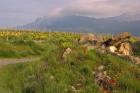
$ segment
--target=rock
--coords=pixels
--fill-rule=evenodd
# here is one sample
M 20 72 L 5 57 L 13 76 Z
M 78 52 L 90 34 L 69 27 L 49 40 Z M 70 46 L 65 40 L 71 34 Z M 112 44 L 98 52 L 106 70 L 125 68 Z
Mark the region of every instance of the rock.
M 117 35 L 115 35 L 111 38 L 103 42 L 102 45 L 104 45 L 106 47 L 113 46 L 117 46 L 122 43 L 128 41 L 131 36 L 132 35 L 128 32 L 125 32 L 121 33 Z
M 111 39 L 109 39 L 105 41 L 102 43 L 102 47 L 103 46 L 106 48 L 113 45 L 113 40 Z
M 128 57 L 136 64 L 140 64 L 140 58 L 138 57 L 132 56 Z
M 113 45 L 117 47 L 121 45 L 120 44 L 124 42 L 128 42 L 131 36 L 132 35 L 128 32 L 124 32 L 122 33 L 121 33 L 112 37 L 112 41 Z
M 51 75 L 49 78 L 49 80 L 54 80 L 55 78 L 55 77 Z
M 101 49 L 107 50 L 108 51 L 112 53 L 114 53 L 118 55 L 124 56 L 128 56 L 132 55 L 133 51 L 132 53 L 133 48 L 132 50 L 132 46 L 129 42 L 129 38 L 131 37 L 131 34 L 128 32 L 124 32 L 117 35 L 114 35 L 113 37 L 107 40 L 102 43 Z M 103 45 L 104 47 L 103 49 L 102 47 Z
M 64 59 L 73 51 L 69 48 L 67 48 L 63 54 L 62 58 L 64 58 Z
M 110 46 L 109 49 L 110 52 L 115 53 L 117 50 L 118 49 L 114 46 Z
M 82 35 L 79 40 L 79 43 L 87 43 L 96 44 L 96 43 L 98 40 L 97 36 L 93 34 L 85 34 L 87 35 Z
M 128 56 L 132 55 L 132 47 L 130 43 L 126 42 L 121 44 L 120 43 L 119 51 L 120 53 L 126 56 Z
M 117 42 L 118 41 L 130 38 L 131 37 L 131 33 L 127 32 L 124 32 L 117 35 L 114 35 L 112 38 L 112 40 Z
M 102 65 L 98 67 L 97 69 L 98 71 L 102 71 L 106 68 Z
M 95 72 L 95 83 L 99 86 L 102 91 L 103 92 L 108 93 L 112 93 L 113 91 L 113 86 L 115 85 L 116 81 L 110 78 L 112 77 L 108 76 L 106 71 L 103 70 L 105 69 L 104 66 L 100 66 L 96 69 L 98 70 Z
M 81 92 L 83 90 L 76 89 L 75 86 L 71 86 L 72 91 L 75 92 Z
M 134 57 L 135 64 L 140 64 L 140 58 L 138 57 Z

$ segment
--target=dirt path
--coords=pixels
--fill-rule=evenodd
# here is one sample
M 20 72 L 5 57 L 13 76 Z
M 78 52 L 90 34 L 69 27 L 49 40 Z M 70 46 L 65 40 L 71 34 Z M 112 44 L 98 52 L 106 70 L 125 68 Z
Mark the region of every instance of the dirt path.
M 35 61 L 41 59 L 38 57 L 32 57 L 30 58 L 23 58 L 15 59 L 11 58 L 13 59 L 7 58 L 0 58 L 0 67 L 10 64 L 22 63 Z

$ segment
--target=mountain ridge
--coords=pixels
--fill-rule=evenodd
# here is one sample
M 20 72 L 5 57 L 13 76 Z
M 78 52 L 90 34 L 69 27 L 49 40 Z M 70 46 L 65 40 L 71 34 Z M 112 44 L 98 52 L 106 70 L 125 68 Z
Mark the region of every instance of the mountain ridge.
M 113 18 L 114 17 L 108 18 L 100 18 L 100 19 L 83 16 L 77 16 L 74 15 L 70 16 L 64 16 L 53 18 L 48 19 L 44 17 L 45 18 L 40 18 L 31 23 L 27 24 L 28 25 L 19 26 L 16 28 L 25 29 L 35 29 L 46 30 L 59 31 L 82 32 L 89 32 L 106 33 L 110 33 L 115 34 L 113 33 L 123 32 L 125 31 L 130 32 L 135 35 L 140 35 L 140 33 L 138 33 L 140 30 L 140 20 L 135 20 L 129 21 L 119 20 L 119 17 L 117 20 L 117 17 Z

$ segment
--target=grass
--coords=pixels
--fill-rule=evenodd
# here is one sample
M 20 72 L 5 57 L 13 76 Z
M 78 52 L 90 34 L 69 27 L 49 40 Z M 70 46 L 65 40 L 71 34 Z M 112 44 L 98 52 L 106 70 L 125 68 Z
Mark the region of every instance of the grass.
M 0 93 L 75 93 L 72 87 L 76 87 L 80 91 L 76 93 L 102 93 L 99 89 L 99 88 L 94 82 L 95 78 L 94 77 L 93 72 L 99 65 L 103 65 L 105 66 L 109 76 L 110 76 L 114 79 L 117 80 L 117 84 L 114 88 L 114 90 L 118 93 L 139 93 L 140 91 L 140 69 L 139 65 L 135 65 L 133 64 L 128 60 L 114 55 L 108 54 L 103 54 L 97 51 L 93 50 L 89 51 L 87 55 L 85 55 L 81 47 L 75 40 L 79 35 L 72 34 L 66 33 L 53 33 L 52 31 L 50 38 L 46 38 L 41 42 L 34 42 L 34 40 L 25 41 L 15 40 L 14 42 L 8 41 L 2 43 L 4 47 L 5 48 L 10 50 L 10 49 L 15 52 L 17 49 L 22 50 L 32 51 L 31 54 L 27 52 L 28 56 L 36 54 L 41 56 L 41 60 L 36 62 L 20 64 L 16 64 L 10 65 L 0 68 Z M 70 47 L 72 50 L 72 54 L 68 55 L 66 59 L 62 59 L 63 52 L 64 52 L 67 47 Z M 17 55 L 23 55 L 18 53 L 17 53 Z M 14 48 L 10 47 L 14 45 Z M 25 49 L 22 49 L 24 45 Z M 80 86 L 77 85 L 79 84 Z
M 2 41 L 0 43 L 1 43 L 0 50 L 0 57 L 7 58 L 14 58 L 18 57 L 16 58 L 23 57 L 32 56 L 36 55 L 40 55 L 43 50 L 44 50 L 42 45 L 41 45 L 38 43 L 36 43 L 32 41 L 24 41 L 22 40 L 18 41 L 18 40 L 13 42 L 7 41 L 6 42 Z
M 42 52 L 40 51 L 42 51 L 44 50 L 39 47 L 34 46 L 22 45 L 15 45 L 17 46 L 8 44 L 8 47 L 5 46 L 7 45 L 0 46 L 0 57 L 7 58 L 15 58 L 24 57 L 38 55 Z M 6 47 L 3 47 L 4 46 Z

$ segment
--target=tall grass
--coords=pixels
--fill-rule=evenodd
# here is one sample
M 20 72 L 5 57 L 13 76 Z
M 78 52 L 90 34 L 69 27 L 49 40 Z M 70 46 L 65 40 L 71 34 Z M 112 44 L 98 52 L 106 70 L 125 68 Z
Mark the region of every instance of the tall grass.
M 73 87 L 80 91 L 76 93 L 102 93 L 99 88 L 94 82 L 95 78 L 93 74 L 93 72 L 98 66 L 103 65 L 104 65 L 108 75 L 117 81 L 117 84 L 114 89 L 117 93 L 139 93 L 140 91 L 140 81 L 139 77 L 140 73 L 139 74 L 140 70 L 139 66 L 132 64 L 129 60 L 109 54 L 103 54 L 99 52 L 94 50 L 90 51 L 85 55 L 81 47 L 75 40 L 75 39 L 79 36 L 74 34 L 58 33 L 54 32 L 56 33 L 51 33 L 51 36 L 47 39 L 44 40 L 40 42 L 35 43 L 34 40 L 24 40 L 20 39 L 18 40 L 8 41 L 8 45 L 7 48 L 11 49 L 12 47 L 10 46 L 15 46 L 12 50 L 16 49 L 15 50 L 19 49 L 24 46 L 25 48 L 24 50 L 31 51 L 36 54 L 40 54 L 42 58 L 41 59 L 40 61 L 31 63 L 18 64 L 10 65 L 0 68 L 0 93 L 75 93 Z M 72 49 L 72 53 L 68 55 L 66 59 L 63 59 L 62 56 L 66 48 L 68 48 L 68 47 Z

